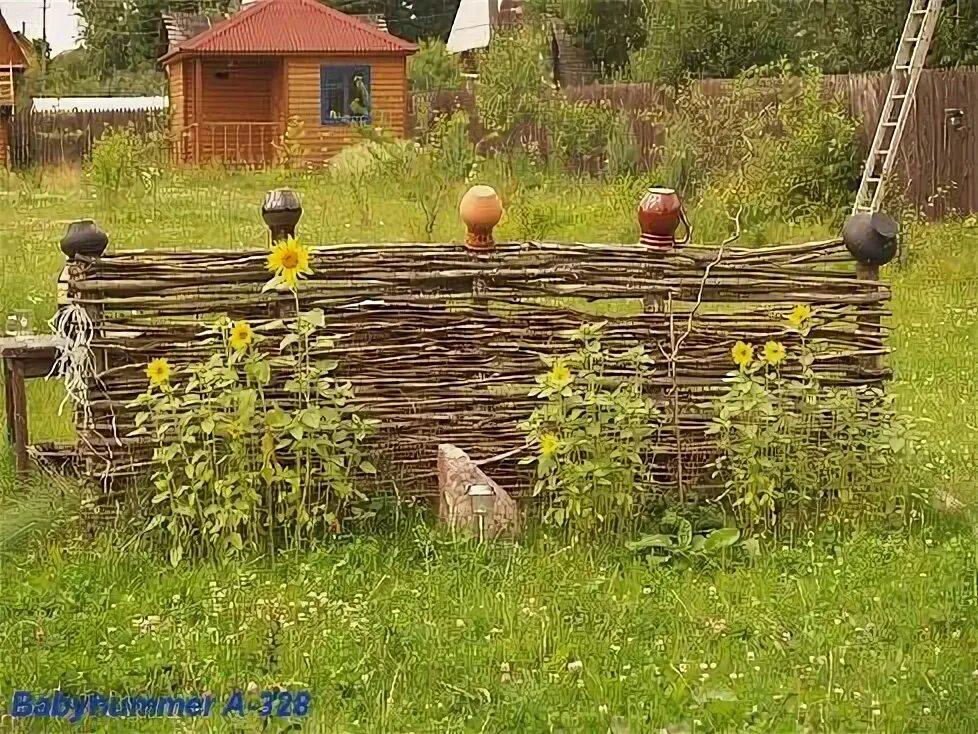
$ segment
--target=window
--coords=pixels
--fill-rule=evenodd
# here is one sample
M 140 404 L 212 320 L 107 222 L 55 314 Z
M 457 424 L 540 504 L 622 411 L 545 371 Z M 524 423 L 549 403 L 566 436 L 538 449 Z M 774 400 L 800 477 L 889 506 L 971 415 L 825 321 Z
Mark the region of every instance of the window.
M 341 66 L 323 65 L 321 69 L 321 123 L 325 125 L 334 124 L 371 123 L 370 79 L 370 66 Z

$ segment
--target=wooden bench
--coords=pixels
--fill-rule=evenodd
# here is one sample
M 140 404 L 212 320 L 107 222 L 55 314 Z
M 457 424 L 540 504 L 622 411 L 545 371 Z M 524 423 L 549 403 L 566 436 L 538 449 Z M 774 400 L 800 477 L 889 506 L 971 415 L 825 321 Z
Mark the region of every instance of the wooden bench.
M 61 341 L 59 337 L 38 335 L 0 338 L 0 362 L 2 366 L 8 442 L 13 453 L 17 475 L 26 475 L 30 469 L 28 448 L 29 444 L 26 379 L 45 377 L 52 371 L 58 357 Z

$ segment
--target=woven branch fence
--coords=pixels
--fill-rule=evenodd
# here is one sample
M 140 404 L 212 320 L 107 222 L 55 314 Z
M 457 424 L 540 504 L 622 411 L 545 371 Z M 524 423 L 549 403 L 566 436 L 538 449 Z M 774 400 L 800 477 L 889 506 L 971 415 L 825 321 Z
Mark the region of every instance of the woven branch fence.
M 658 481 L 690 491 L 708 485 L 712 438 L 703 433 L 709 420 L 703 401 L 723 389 L 723 379 L 732 367 L 730 349 L 738 339 L 758 345 L 775 338 L 792 347 L 795 337 L 784 330 L 784 314 L 801 302 L 815 307 L 820 322 L 808 338 L 824 343 L 815 368 L 826 382 L 842 385 L 878 385 L 890 376 L 883 362 L 889 289 L 872 274 L 858 274 L 841 240 L 750 249 L 685 246 L 666 253 L 637 244 L 562 244 L 529 242 L 498 245 L 492 254 L 475 256 L 458 245 L 363 244 L 317 248 L 312 255 L 313 275 L 300 283 L 301 308 L 321 308 L 336 345 L 328 356 L 339 361 L 338 374 L 352 381 L 361 413 L 382 421 L 371 449 L 386 488 L 419 495 L 434 495 L 437 445 L 450 442 L 470 453 L 502 486 L 518 494 L 528 489 L 531 477 L 518 465 L 524 440 L 518 428 L 539 402 L 526 394 L 545 368 L 540 357 L 570 353 L 575 346 L 563 332 L 597 320 L 607 320 L 603 344 L 613 349 L 644 345 L 657 361 L 649 388 L 665 413 L 655 468 Z M 128 251 L 92 260 L 80 257 L 70 268 L 69 298 L 96 316 L 93 350 L 100 368 L 88 392 L 95 424 L 79 428 L 86 472 L 96 477 L 135 477 L 148 470 L 153 447 L 142 437 L 128 437 L 135 413 L 126 405 L 146 388 L 144 368 L 149 360 L 163 356 L 176 366 L 203 360 L 206 348 L 198 335 L 203 325 L 221 314 L 267 326 L 295 308 L 290 294 L 260 292 L 268 277 L 265 250 Z M 287 400 L 281 386 L 271 391 L 272 399 Z

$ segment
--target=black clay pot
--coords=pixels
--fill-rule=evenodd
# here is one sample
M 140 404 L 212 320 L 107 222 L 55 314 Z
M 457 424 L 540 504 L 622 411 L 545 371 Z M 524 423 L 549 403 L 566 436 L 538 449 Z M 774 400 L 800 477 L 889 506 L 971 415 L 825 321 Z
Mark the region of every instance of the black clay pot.
M 296 226 L 302 214 L 301 202 L 297 193 L 290 189 L 285 188 L 269 191 L 266 195 L 262 204 L 262 218 L 274 235 L 279 236 L 294 235 Z
M 80 255 L 94 258 L 99 257 L 104 253 L 108 245 L 108 235 L 92 220 L 80 220 L 69 224 L 66 233 L 60 243 L 61 250 L 70 260 L 74 260 L 76 256 Z
M 895 257 L 897 250 L 898 224 L 886 214 L 878 213 L 862 213 L 851 215 L 844 224 L 842 234 L 843 240 L 848 250 L 857 261 L 865 265 L 878 266 L 886 265 Z

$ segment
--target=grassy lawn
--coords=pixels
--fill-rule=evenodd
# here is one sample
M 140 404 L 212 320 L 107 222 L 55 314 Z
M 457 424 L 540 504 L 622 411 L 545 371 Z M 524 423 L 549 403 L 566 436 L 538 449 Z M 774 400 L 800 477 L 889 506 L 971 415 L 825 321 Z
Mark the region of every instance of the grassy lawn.
M 122 529 L 87 538 L 69 519 L 75 507 L 44 482 L 26 488 L 13 483 L 3 444 L 0 448 L 0 731 L 263 731 L 256 715 L 237 725 L 223 718 L 26 724 L 5 718 L 15 689 L 167 694 L 212 691 L 222 702 L 232 688 L 310 690 L 313 705 L 300 730 L 316 732 L 846 732 L 978 732 L 978 559 L 974 526 L 968 517 L 924 516 L 908 527 L 865 523 L 765 546 L 756 561 L 733 558 L 687 571 L 649 566 L 615 538 L 596 548 L 566 549 L 534 534 L 518 546 L 474 547 L 406 521 L 391 534 L 343 540 L 299 554 L 229 566 L 208 565 L 170 570 L 161 557 L 145 555 Z M 299 229 L 310 242 L 417 240 L 422 216 L 391 187 L 371 189 L 368 205 L 356 206 L 347 186 L 324 178 L 255 174 L 167 177 L 157 193 L 108 203 L 71 175 L 51 175 L 40 187 L 7 180 L 7 207 L 0 208 L 0 310 L 31 308 L 39 325 L 53 313 L 56 277 L 64 261 L 57 244 L 69 220 L 94 216 L 111 235 L 113 247 L 253 246 L 266 236 L 257 210 L 264 190 L 287 182 L 303 194 L 306 213 Z M 907 264 L 886 268 L 893 290 L 895 388 L 903 408 L 921 419 L 929 441 L 920 471 L 970 506 L 977 497 L 978 386 L 973 367 L 978 340 L 978 226 L 957 222 L 909 229 Z M 555 240 L 632 241 L 638 238 L 633 206 L 618 186 L 555 182 L 515 206 L 497 234 L 502 239 L 544 234 Z M 32 428 L 39 439 L 71 435 L 69 419 L 57 416 L 58 385 L 31 385 Z M 789 242 L 832 235 L 826 228 L 771 227 L 769 237 Z M 453 197 L 435 229 L 436 241 L 460 241 Z M 697 239 L 720 240 L 724 232 L 703 231 Z M 285 731 L 290 721 L 271 721 L 268 731 Z

